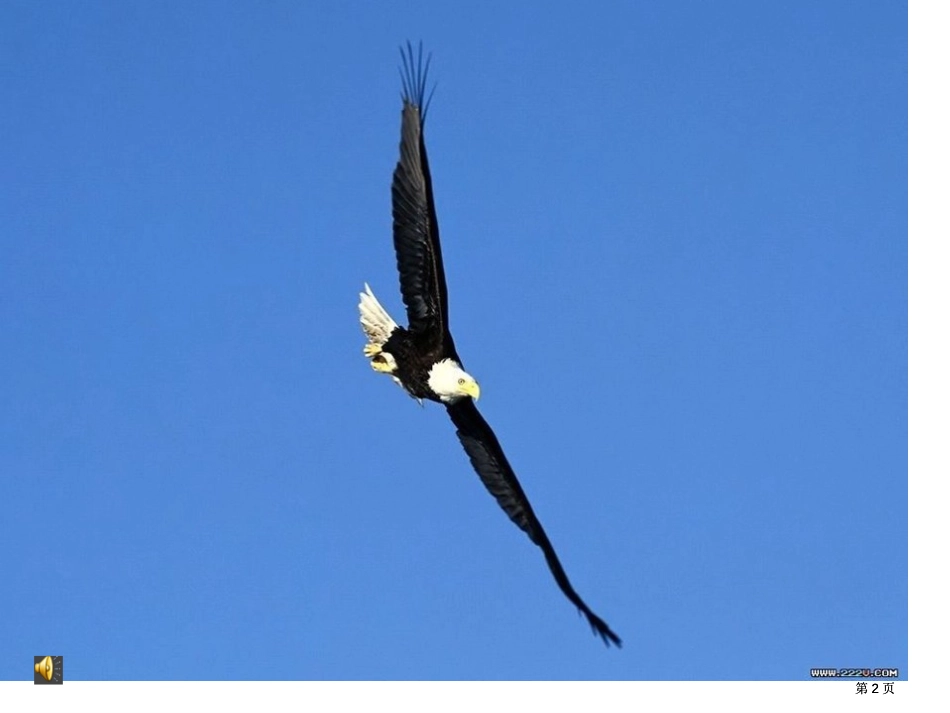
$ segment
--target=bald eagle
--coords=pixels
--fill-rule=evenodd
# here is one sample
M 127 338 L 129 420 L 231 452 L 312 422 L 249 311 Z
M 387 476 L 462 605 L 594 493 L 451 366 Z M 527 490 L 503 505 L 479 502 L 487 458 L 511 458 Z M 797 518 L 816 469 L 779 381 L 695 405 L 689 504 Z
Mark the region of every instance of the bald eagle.
M 608 645 L 621 646 L 621 639 L 586 604 L 574 590 L 540 522 L 530 504 L 492 429 L 473 404 L 480 394 L 478 382 L 464 369 L 449 329 L 447 291 L 429 166 L 423 134 L 427 110 L 426 80 L 431 56 L 423 63 L 421 45 L 416 56 L 410 44 L 402 53 L 402 114 L 399 159 L 393 175 L 392 192 L 393 232 L 401 294 L 408 313 L 408 328 L 401 327 L 388 315 L 367 284 L 359 299 L 360 322 L 368 340 L 363 352 L 376 372 L 389 375 L 417 401 L 430 400 L 444 405 L 457 430 L 457 435 L 477 474 L 511 520 L 541 549 L 556 582 L 568 599 L 585 615 L 594 632 Z

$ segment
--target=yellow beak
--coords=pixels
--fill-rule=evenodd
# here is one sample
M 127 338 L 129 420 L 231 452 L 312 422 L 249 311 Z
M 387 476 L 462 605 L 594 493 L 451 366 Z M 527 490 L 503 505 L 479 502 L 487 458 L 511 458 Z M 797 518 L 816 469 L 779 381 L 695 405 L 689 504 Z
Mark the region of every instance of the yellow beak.
M 468 395 L 476 401 L 477 401 L 480 395 L 480 389 L 478 384 L 473 380 L 469 381 L 466 381 L 460 388 L 462 392 Z

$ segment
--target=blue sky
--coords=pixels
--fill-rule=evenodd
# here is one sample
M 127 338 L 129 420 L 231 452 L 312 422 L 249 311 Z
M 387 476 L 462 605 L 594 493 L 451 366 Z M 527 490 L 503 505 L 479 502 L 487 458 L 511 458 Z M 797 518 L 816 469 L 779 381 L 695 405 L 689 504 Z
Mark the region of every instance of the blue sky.
M 487 3 L 467 8 L 436 4 L 0 3 L 0 81 L 7 110 L 0 113 L 0 244 L 0 508 L 4 584 L 0 589 L 0 679 L 25 679 L 24 661 L 39 653 L 63 655 L 71 679 L 806 679 L 812 667 L 887 666 L 907 671 L 907 18 L 902 3 L 673 3 L 626 4 Z M 425 41 L 437 86 L 427 128 L 456 345 L 482 388 L 481 411 L 492 424 L 579 594 L 625 639 L 622 651 L 606 650 L 554 585 L 541 554 L 502 514 L 473 473 L 440 406 L 419 407 L 365 364 L 355 303 L 364 279 L 394 315 L 402 316 L 391 239 L 389 189 L 399 132 L 398 46 L 407 39 Z

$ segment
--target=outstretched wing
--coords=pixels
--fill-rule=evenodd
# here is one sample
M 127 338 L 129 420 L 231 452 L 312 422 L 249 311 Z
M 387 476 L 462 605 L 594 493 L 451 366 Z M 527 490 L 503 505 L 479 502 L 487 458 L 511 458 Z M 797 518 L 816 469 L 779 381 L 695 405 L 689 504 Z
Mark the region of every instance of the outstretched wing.
M 402 54 L 403 104 L 400 149 L 400 157 L 393 176 L 392 191 L 394 244 L 396 250 L 401 292 L 407 311 L 410 331 L 429 337 L 429 348 L 441 349 L 443 355 L 457 359 L 454 344 L 448 329 L 448 301 L 430 173 L 424 139 L 424 124 L 427 107 L 426 84 L 429 60 L 423 61 L 421 44 L 417 56 L 409 44 Z
M 476 471 L 489 491 L 509 517 L 543 551 L 549 567 L 559 587 L 567 597 L 586 617 L 595 633 L 599 635 L 607 645 L 621 646 L 621 639 L 584 602 L 573 588 L 540 522 L 534 513 L 494 433 L 475 406 L 471 399 L 465 398 L 447 406 L 448 412 L 457 429 L 457 434 Z

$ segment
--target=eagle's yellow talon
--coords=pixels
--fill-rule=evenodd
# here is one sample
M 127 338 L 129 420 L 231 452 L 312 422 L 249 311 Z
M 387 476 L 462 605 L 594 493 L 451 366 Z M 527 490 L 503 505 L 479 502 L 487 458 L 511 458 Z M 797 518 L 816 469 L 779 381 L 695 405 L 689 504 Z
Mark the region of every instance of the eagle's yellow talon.
M 385 374 L 391 374 L 394 372 L 394 368 L 384 357 L 380 356 L 371 360 L 371 366 L 375 372 Z

